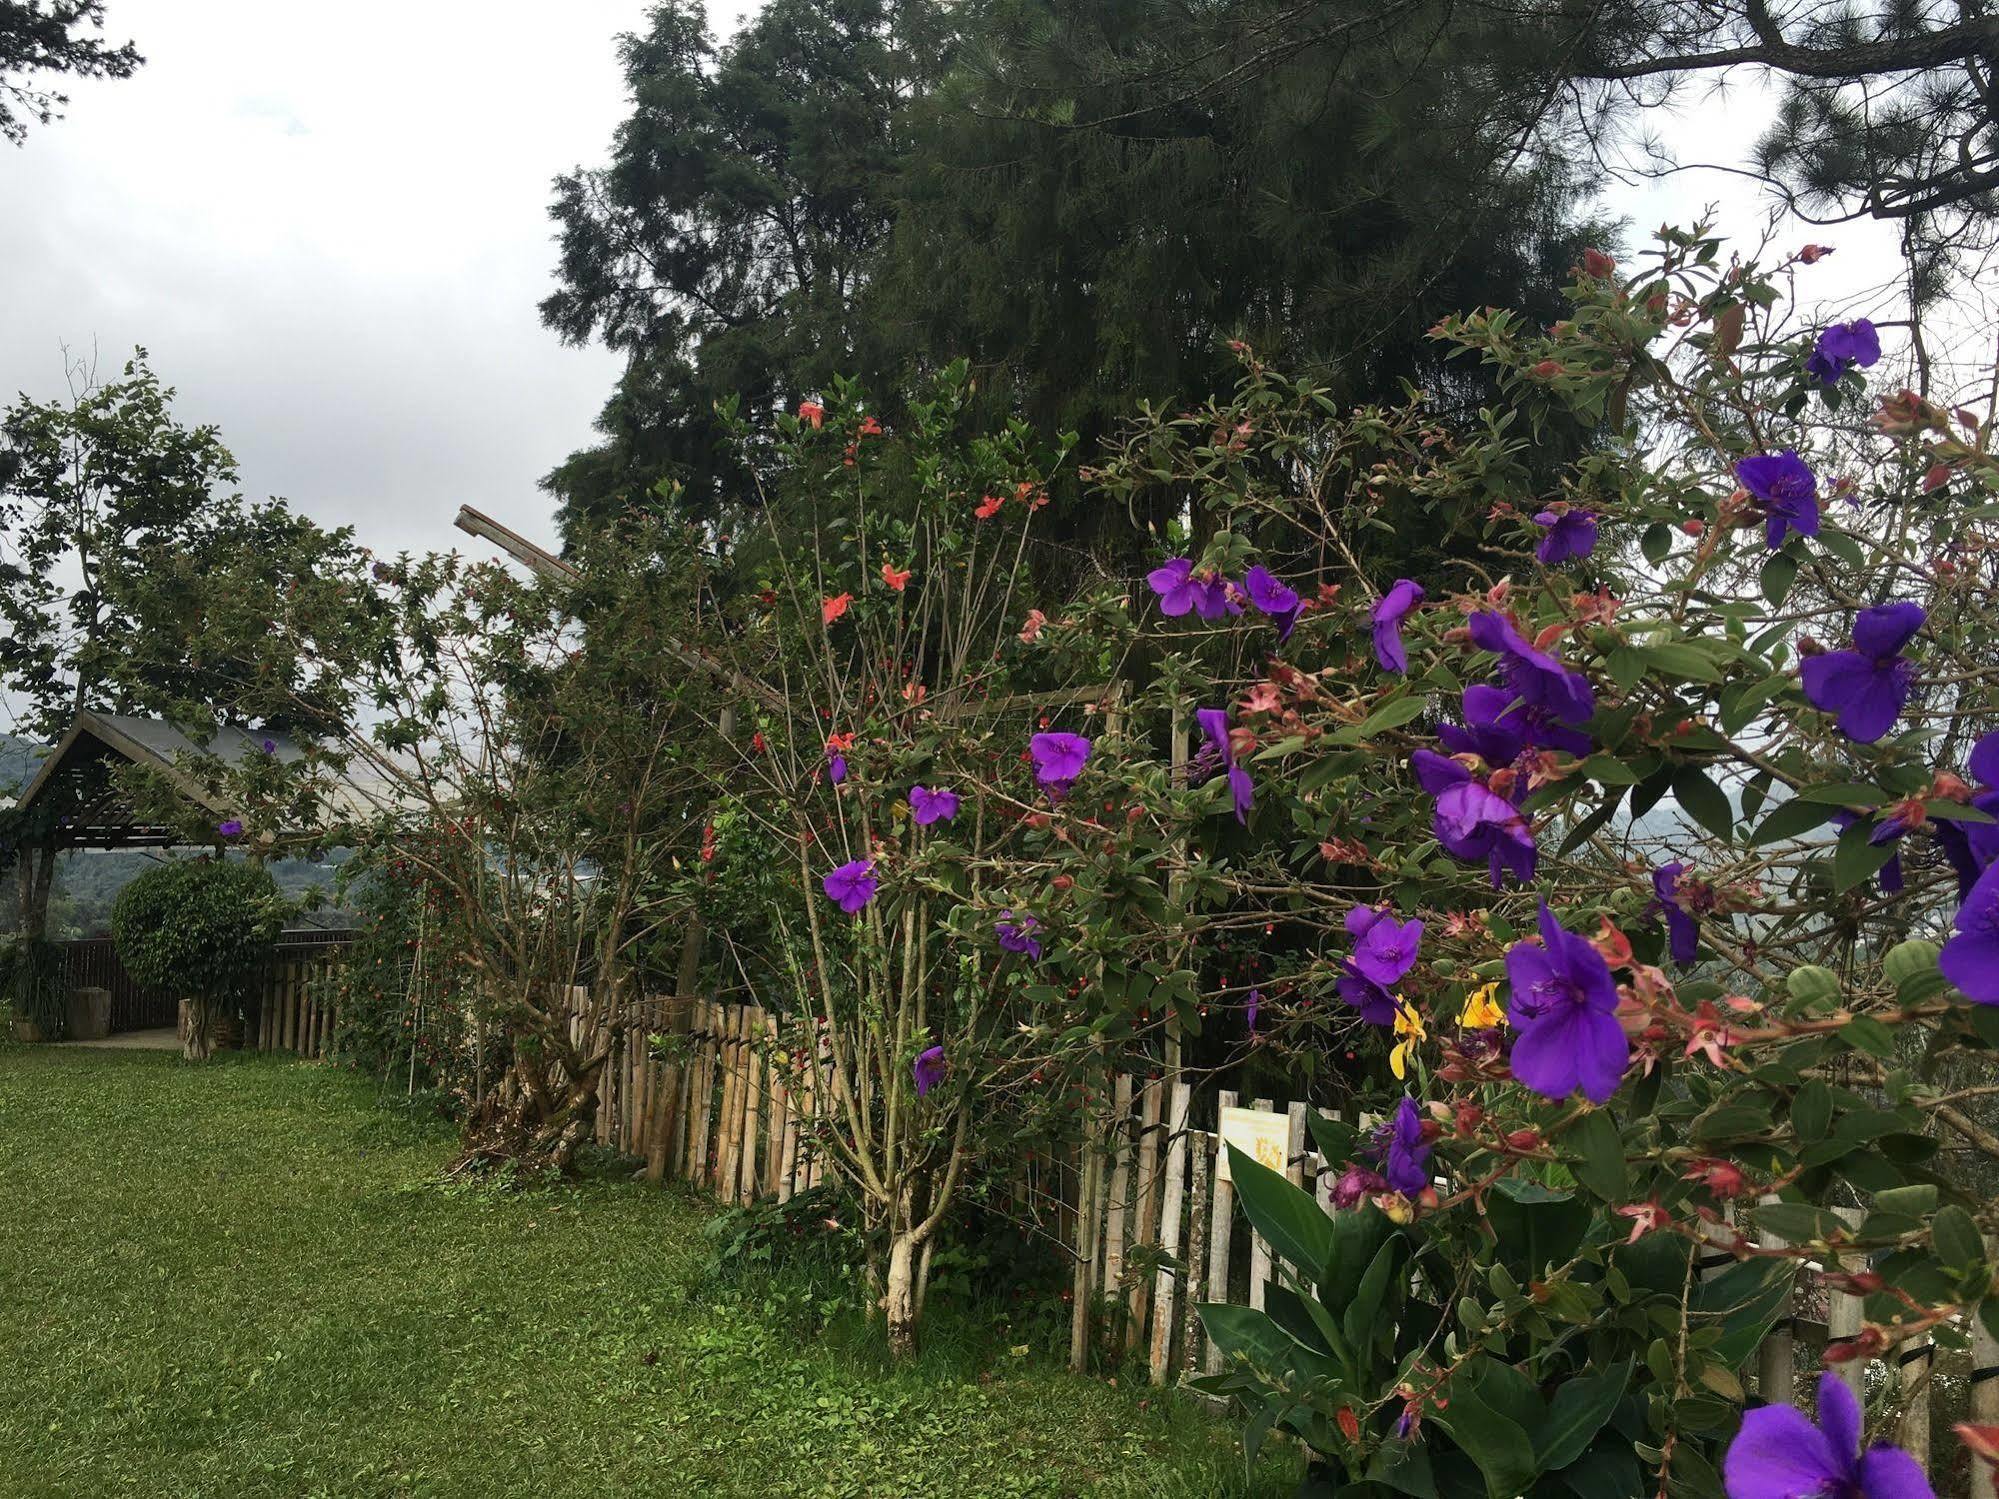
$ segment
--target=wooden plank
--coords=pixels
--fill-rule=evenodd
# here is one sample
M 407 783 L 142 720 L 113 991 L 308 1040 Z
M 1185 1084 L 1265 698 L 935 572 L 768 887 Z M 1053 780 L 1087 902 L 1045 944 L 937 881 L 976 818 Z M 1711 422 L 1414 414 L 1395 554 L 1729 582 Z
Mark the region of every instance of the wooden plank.
M 1234 1220 L 1232 1183 L 1223 1179 L 1218 1168 L 1213 1177 L 1208 1244 L 1207 1285 L 1209 1302 L 1229 1302 L 1230 1260 Z M 1206 1340 L 1201 1366 L 1209 1373 L 1220 1373 L 1222 1360 L 1221 1349 L 1210 1340 Z M 1221 1109 L 1237 1107 L 1237 1093 L 1224 1089 L 1217 1094 L 1217 1120 Z M 1222 1144 L 1218 1130 L 1212 1142 L 1218 1164 Z
M 279 974 L 280 1013 L 282 1017 L 279 1044 L 279 1050 L 296 1051 L 296 1015 L 294 1006 L 295 994 L 290 982 L 291 964 L 280 965 Z
M 1287 1106 L 1286 1156 L 1284 1174 L 1287 1180 L 1310 1193 L 1316 1182 L 1305 1173 L 1307 1128 L 1306 1117 L 1306 1105 L 1301 1101 L 1294 1101 Z M 1298 1274 L 1298 1267 L 1291 1266 L 1292 1273 Z
M 1087 1137 L 1077 1145 L 1076 1208 L 1073 1218 L 1070 1353 L 1070 1369 L 1077 1374 L 1088 1373 L 1096 1270 L 1099 1247 L 1102 1189 L 1099 1178 L 1103 1167 L 1102 1155 L 1095 1142 Z
M 1929 1456 L 1931 1444 L 1931 1402 L 1934 1390 L 1931 1379 L 1934 1351 L 1932 1339 L 1924 1337 L 1901 1346 L 1898 1351 L 1897 1371 L 1904 1404 L 1899 1430 L 1899 1443 L 1915 1460 L 1925 1474 L 1929 1473 Z
M 705 1180 L 709 1155 L 709 1129 L 713 1103 L 713 1061 L 718 1044 L 719 1007 L 713 1001 L 702 1001 L 700 1021 L 700 1046 L 694 1071 L 692 1103 L 689 1113 L 689 1146 L 684 1179 L 693 1183 Z
M 1184 1278 L 1181 1351 L 1176 1370 L 1176 1381 L 1198 1371 L 1204 1328 L 1198 1312 L 1206 1277 L 1211 1188 L 1210 1184 L 1214 1137 L 1203 1130 L 1188 1135 L 1190 1181 L 1187 1216 L 1188 1230 Z
M 1266 1285 L 1273 1272 L 1272 1256 L 1270 1246 L 1262 1235 L 1253 1231 L 1248 1304 L 1258 1311 L 1265 1309 Z M 1274 1112 L 1274 1103 L 1271 1099 L 1261 1098 L 1254 1101 L 1253 1108 L 1260 1112 Z
M 1864 1299 L 1838 1290 L 1828 1290 L 1828 1351 L 1834 1343 L 1856 1338 L 1862 1330 Z M 1826 1364 L 1858 1397 L 1863 1398 L 1866 1360 L 1857 1358 Z M 1836 1267 L 1856 1274 L 1865 1268 L 1865 1255 L 1850 1253 L 1835 1257 Z M 1852 1228 L 1857 1228 L 1864 1218 L 1860 1209 L 1837 1207 L 1831 1210 Z
M 1110 1134 L 1110 1176 L 1107 1193 L 1102 1282 L 1106 1296 L 1117 1297 L 1123 1293 L 1127 1201 L 1130 1194 L 1132 1163 L 1131 1115 L 1133 1096 L 1133 1080 L 1128 1074 L 1119 1074 L 1113 1086 L 1112 1128 Z
M 746 1007 L 745 1034 L 743 1049 L 744 1103 L 740 1150 L 740 1169 L 736 1200 L 744 1205 L 754 1201 L 757 1195 L 757 1174 L 766 1082 L 766 1054 L 763 1043 L 767 1016 L 760 1008 Z
M 1159 1233 L 1162 1263 L 1155 1279 L 1150 1365 L 1152 1382 L 1158 1386 L 1169 1382 L 1173 1334 L 1177 1319 L 1175 1293 L 1179 1281 L 1167 1262 L 1177 1257 L 1181 1244 L 1181 1223 L 1185 1198 L 1188 1113 L 1191 1105 L 1191 1086 L 1177 1081 L 1172 1088 L 1167 1137 L 1165 1141 L 1165 1167 Z
M 742 1039 L 745 1033 L 746 1006 L 730 1006 L 725 1062 L 726 1078 L 722 1126 L 717 1143 L 719 1167 L 712 1185 L 717 1195 L 727 1199 L 733 1198 L 737 1176 L 741 1164 L 744 1097 L 744 1063 Z
M 799 1111 L 803 1097 L 794 1093 L 787 1082 L 782 1091 L 783 1125 L 776 1193 L 779 1203 L 788 1202 L 795 1193 L 797 1172 L 799 1168 L 800 1124 Z
M 1999 1424 L 1999 1340 L 1986 1327 L 1984 1319 L 1975 1315 L 1971 1319 L 1971 1363 L 1970 1416 L 1978 1424 Z M 1986 1236 L 1985 1255 L 1988 1263 L 1999 1262 L 1999 1238 Z
M 1148 1079 L 1141 1094 L 1140 1129 L 1136 1160 L 1136 1214 L 1130 1243 L 1143 1246 L 1155 1242 L 1158 1220 L 1158 1200 L 1157 1185 L 1163 1088 L 1160 1078 Z M 1150 1284 L 1141 1277 L 1133 1280 L 1127 1292 L 1127 1350 L 1135 1354 L 1145 1349 L 1144 1333 L 1151 1292 Z

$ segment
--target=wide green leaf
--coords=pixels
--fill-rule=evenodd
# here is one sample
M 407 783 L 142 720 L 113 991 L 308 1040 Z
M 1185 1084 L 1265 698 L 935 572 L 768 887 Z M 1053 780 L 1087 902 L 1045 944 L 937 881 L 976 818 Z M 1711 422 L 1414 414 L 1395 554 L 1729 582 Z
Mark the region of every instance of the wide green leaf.
M 1579 1376 L 1563 1383 L 1555 1392 L 1546 1423 L 1534 1434 L 1537 1461 L 1544 1472 L 1563 1468 L 1578 1458 L 1609 1419 L 1629 1382 L 1634 1364 L 1628 1358 L 1601 1372 Z
M 1228 1148 L 1232 1180 L 1249 1220 L 1278 1256 L 1298 1267 L 1311 1281 L 1318 1282 L 1331 1254 L 1333 1238 L 1332 1222 L 1310 1194 L 1230 1144 Z

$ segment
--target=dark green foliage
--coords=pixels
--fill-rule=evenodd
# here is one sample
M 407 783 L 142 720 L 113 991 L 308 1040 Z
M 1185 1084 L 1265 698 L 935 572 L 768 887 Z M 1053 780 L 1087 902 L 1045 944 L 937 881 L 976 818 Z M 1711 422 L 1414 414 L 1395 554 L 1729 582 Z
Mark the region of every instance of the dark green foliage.
M 66 1026 L 69 984 L 65 952 L 59 943 L 29 938 L 0 941 L 0 1010 L 10 1010 L 15 1017 L 34 1023 L 48 1039 L 58 1039 Z
M 264 867 L 245 862 L 204 859 L 165 863 L 134 880 L 119 896 L 113 908 L 112 926 L 119 959 L 139 984 L 221 1005 L 240 999 L 258 976 L 283 926 L 283 909 L 274 880 Z
M 25 139 L 29 120 L 48 125 L 70 101 L 66 95 L 46 87 L 38 75 L 69 74 L 79 77 L 128 78 L 144 60 L 130 41 L 115 47 L 93 33 L 103 30 L 105 0 L 0 0 L 0 136 L 19 144 Z
M 715 405 L 740 392 L 739 414 L 759 432 L 845 371 L 883 394 L 909 389 L 959 357 L 970 360 L 986 422 L 1018 414 L 1044 432 L 1078 431 L 1085 453 L 1142 402 L 1190 404 L 1233 381 L 1232 337 L 1326 378 L 1342 399 L 1394 393 L 1407 377 L 1472 402 L 1487 386 L 1469 365 L 1445 368 L 1425 333 L 1443 310 L 1498 301 L 1553 315 L 1553 290 L 1580 247 L 1560 156 L 1523 147 L 1530 124 L 1500 84 L 1512 29 L 1495 25 L 1431 46 L 1438 14 L 1393 9 L 1337 42 L 1301 46 L 1259 70 L 1254 39 L 1283 18 L 1248 0 L 1198 12 L 1150 0 L 1103 0 L 1085 7 L 997 0 L 962 8 L 774 0 L 724 48 L 710 41 L 698 6 L 666 4 L 624 49 L 635 105 L 605 168 L 561 178 L 552 212 L 562 227 L 561 289 L 542 304 L 543 318 L 572 342 L 597 337 L 628 354 L 627 370 L 599 423 L 605 439 L 549 475 L 572 541 L 584 519 L 665 496 L 690 515 L 726 522 L 752 493 L 739 463 L 718 454 Z M 1055 523 L 1070 538 L 1131 544 L 1134 512 L 1058 507 Z M 1199 99 L 1163 109 L 1162 58 Z

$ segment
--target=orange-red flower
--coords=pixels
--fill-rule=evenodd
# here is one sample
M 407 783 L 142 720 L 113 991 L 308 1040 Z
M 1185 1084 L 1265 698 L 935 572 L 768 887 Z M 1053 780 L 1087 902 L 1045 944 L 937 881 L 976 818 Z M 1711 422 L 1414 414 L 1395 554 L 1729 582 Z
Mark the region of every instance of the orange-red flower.
M 980 520 L 989 519 L 998 513 L 1003 504 L 1003 498 L 987 494 L 974 511 L 975 516 Z
M 798 417 L 815 430 L 821 429 L 823 422 L 825 411 L 821 404 L 811 401 L 802 401 L 798 408 Z
M 892 563 L 885 561 L 881 567 L 881 575 L 885 583 L 896 592 L 903 592 L 911 575 L 910 569 L 897 570 Z
M 829 625 L 843 616 L 847 611 L 852 601 L 851 593 L 844 593 L 828 598 L 822 602 L 822 622 Z

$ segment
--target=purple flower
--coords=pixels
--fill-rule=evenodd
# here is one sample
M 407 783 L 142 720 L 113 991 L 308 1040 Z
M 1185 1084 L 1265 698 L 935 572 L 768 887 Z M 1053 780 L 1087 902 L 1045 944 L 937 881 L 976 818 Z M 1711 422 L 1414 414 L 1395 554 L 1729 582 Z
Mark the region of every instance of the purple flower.
M 1664 916 L 1668 931 L 1670 953 L 1675 963 L 1685 965 L 1694 962 L 1697 956 L 1699 937 L 1699 924 L 1681 903 L 1678 891 L 1679 880 L 1685 869 L 1684 863 L 1678 861 L 1662 865 L 1654 870 L 1652 880 L 1656 899 L 1654 908 Z
M 1563 930 L 1544 900 L 1539 906 L 1540 947 L 1524 940 L 1508 949 L 1505 961 L 1510 989 L 1508 1018 L 1518 1034 L 1509 1060 L 1515 1077 L 1531 1090 L 1553 1099 L 1563 1099 L 1579 1088 L 1593 1103 L 1604 1103 L 1616 1092 L 1629 1058 L 1629 1041 L 1616 1017 L 1617 989 L 1607 963 L 1588 940 Z
M 1945 978 L 1977 1004 L 1999 1004 L 1999 863 L 1995 863 L 1976 880 L 1960 906 L 1955 922 L 1956 934 L 1943 944 L 1938 964 Z
M 1297 592 L 1282 582 L 1266 568 L 1259 564 L 1248 568 L 1243 577 L 1243 590 L 1252 604 L 1277 624 L 1280 642 L 1289 639 L 1301 610 L 1301 602 Z
M 844 913 L 855 914 L 865 907 L 875 895 L 878 884 L 872 860 L 850 860 L 823 877 L 822 885 L 826 894 Z
M 1995 731 L 1982 737 L 1970 754 L 1967 767 L 1975 783 L 1986 787 L 1999 787 L 1999 731 Z
M 1536 551 L 1537 560 L 1544 565 L 1553 566 L 1571 559 L 1587 558 L 1593 552 L 1598 536 L 1598 519 L 1594 513 L 1585 510 L 1567 509 L 1559 512 L 1551 509 L 1542 511 L 1533 517 L 1535 523 L 1547 529 Z
M 929 1048 L 919 1054 L 913 1062 L 913 1073 L 918 1097 L 925 1096 L 943 1080 L 946 1072 L 945 1052 L 941 1044 Z
M 1594 747 L 1588 735 L 1558 723 L 1544 711 L 1521 703 L 1511 691 L 1484 684 L 1475 684 L 1465 689 L 1462 700 L 1463 726 L 1446 723 L 1438 725 L 1438 737 L 1453 754 L 1475 754 L 1495 770 L 1512 764 L 1527 750 L 1539 748 L 1563 751 L 1579 758 L 1588 755 Z
M 955 792 L 915 785 L 908 794 L 908 801 L 916 824 L 926 826 L 941 821 L 949 821 L 955 817 L 959 809 L 959 797 Z
M 1254 783 L 1247 770 L 1236 764 L 1228 730 L 1226 709 L 1217 708 L 1196 709 L 1197 722 L 1227 769 L 1226 776 L 1237 821 L 1246 825 L 1247 815 L 1253 805 Z
M 1406 578 L 1397 580 L 1374 607 L 1371 614 L 1373 648 L 1377 662 L 1384 671 L 1400 674 L 1408 670 L 1408 658 L 1401 634 L 1402 621 L 1425 599 L 1425 591 L 1420 584 Z
M 1405 1196 L 1414 1197 L 1431 1184 L 1428 1166 L 1431 1150 L 1424 1142 L 1422 1117 L 1414 1101 L 1405 1094 L 1383 1133 L 1384 1172 L 1388 1186 Z
M 224 838 L 234 838 L 240 836 L 245 829 L 242 820 L 232 818 L 223 821 L 217 825 L 217 833 Z
M 266 737 L 261 744 L 262 752 L 268 755 L 275 753 L 277 747 L 275 740 Z
M 1529 642 L 1507 616 L 1490 610 L 1472 614 L 1468 621 L 1470 639 L 1476 647 L 1497 653 L 1505 683 L 1528 707 L 1538 709 L 1564 723 L 1577 724 L 1589 719 L 1594 710 L 1593 692 L 1587 680 Z
M 1343 1210 L 1353 1209 L 1366 1197 L 1388 1189 L 1389 1183 L 1377 1173 L 1357 1163 L 1351 1163 L 1336 1180 L 1331 1192 L 1333 1207 Z
M 829 783 L 837 785 L 843 782 L 848 772 L 847 761 L 843 755 L 836 753 L 829 754 L 826 773 Z
M 1212 572 L 1196 576 L 1190 559 L 1174 558 L 1146 575 L 1148 584 L 1159 598 L 1162 612 L 1175 618 L 1196 611 L 1203 620 L 1214 621 L 1229 613 L 1241 613 L 1240 606 L 1230 598 L 1227 581 Z
M 1794 450 L 1787 449 L 1779 454 L 1760 454 L 1740 459 L 1735 466 L 1736 477 L 1743 487 L 1763 502 L 1766 515 L 1766 542 L 1772 550 L 1782 547 L 1788 530 L 1807 537 L 1817 536 L 1820 522 L 1816 477 Z
M 1889 732 L 1907 702 L 1915 666 L 1899 655 L 1900 649 L 1923 627 L 1927 615 L 1922 607 L 1909 601 L 1868 608 L 1855 617 L 1852 649 L 1805 657 L 1800 669 L 1807 700 L 1822 711 L 1837 714 L 1836 726 L 1849 738 L 1860 743 L 1873 743 Z
M 1427 750 L 1417 750 L 1411 760 L 1420 783 L 1438 800 L 1433 816 L 1433 832 L 1446 852 L 1465 862 L 1487 862 L 1493 888 L 1499 889 L 1507 872 L 1524 884 L 1532 881 L 1538 858 L 1531 827 L 1513 803 L 1493 792 L 1456 761 Z
M 1337 988 L 1343 1000 L 1355 1008 L 1366 1023 L 1386 1027 L 1395 1023 L 1396 1003 L 1391 990 L 1416 963 L 1423 930 L 1422 920 L 1399 921 L 1391 914 L 1371 907 L 1355 906 L 1346 917 L 1347 930 L 1357 939 L 1354 953 L 1345 961 Z
M 1816 1426 L 1795 1407 L 1787 1404 L 1766 1405 L 1747 1411 L 1722 1461 L 1727 1499 L 1935 1499 L 1934 1491 L 1913 1456 L 1885 1443 L 1862 1451 L 1863 1413 L 1858 1400 L 1834 1372 L 1821 1375 L 1818 1390 L 1819 1421 Z
M 1038 937 L 1034 935 L 1039 923 L 1033 915 L 1026 915 L 1015 921 L 1011 909 L 1003 912 L 994 927 L 999 944 L 1004 950 L 1039 960 L 1043 950 Z
M 1030 740 L 1030 752 L 1037 768 L 1037 780 L 1044 785 L 1065 793 L 1079 776 L 1092 751 L 1091 740 L 1078 734 L 1062 732 L 1036 733 Z
M 1830 325 L 1819 333 L 1813 353 L 1807 359 L 1806 370 L 1828 388 L 1835 385 L 1846 370 L 1855 367 L 1871 367 L 1880 358 L 1881 348 L 1878 333 L 1869 319 L 1861 318 L 1849 323 Z

